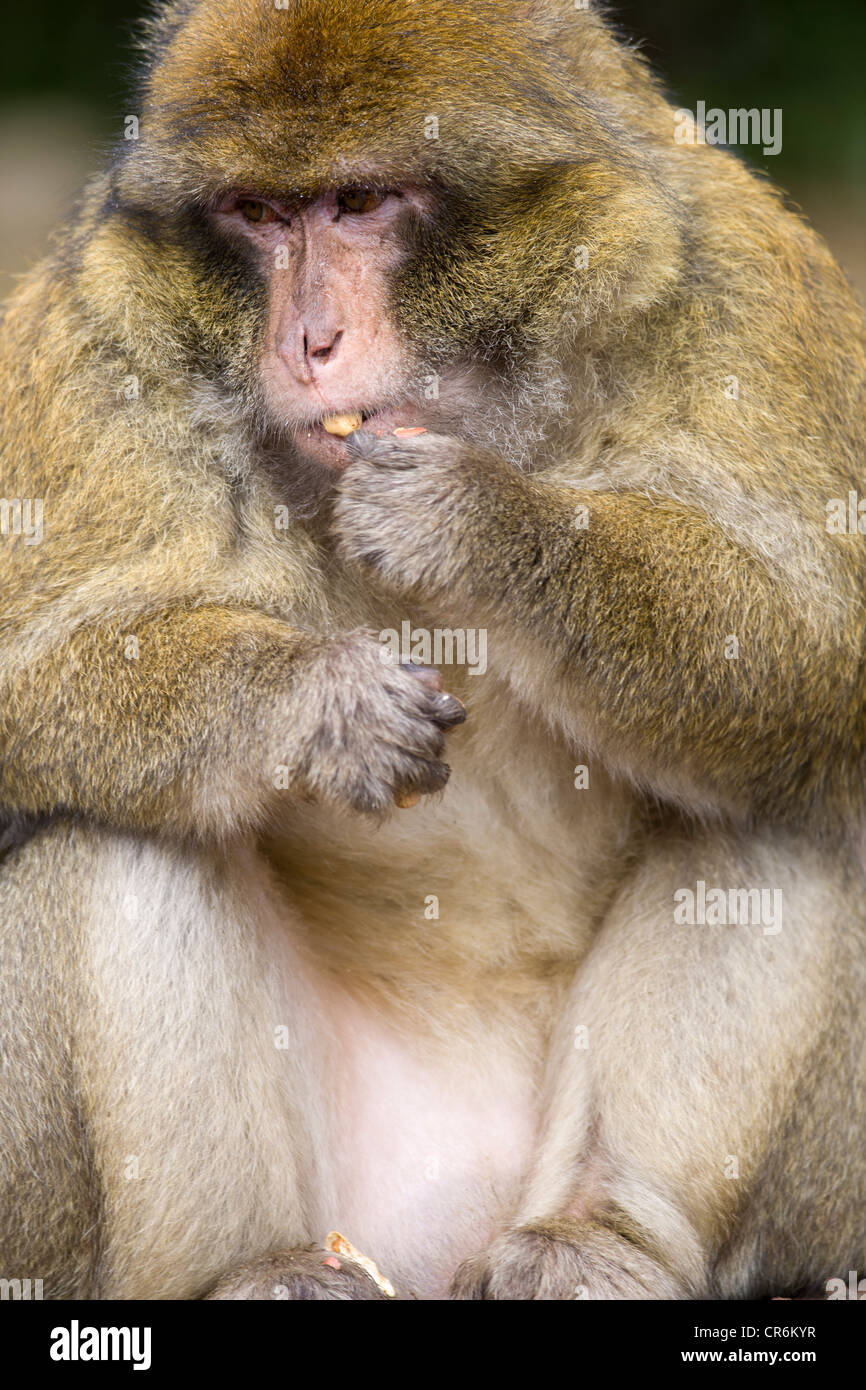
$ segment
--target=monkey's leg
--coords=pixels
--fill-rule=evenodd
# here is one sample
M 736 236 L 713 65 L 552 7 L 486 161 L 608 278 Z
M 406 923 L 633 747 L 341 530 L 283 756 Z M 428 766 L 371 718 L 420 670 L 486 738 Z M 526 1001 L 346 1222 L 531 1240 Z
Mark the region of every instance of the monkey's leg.
M 580 970 L 553 1054 L 542 1146 L 514 1228 L 458 1271 L 453 1297 L 511 1299 L 749 1297 L 795 1293 L 863 1264 L 866 1257 L 866 1161 L 861 1144 L 866 1118 L 866 936 L 863 878 L 852 860 L 769 834 L 747 845 L 706 834 L 659 848 L 630 879 Z M 718 887 L 740 923 L 712 925 L 713 913 L 700 905 Z M 734 912 L 730 891 L 758 889 L 763 897 L 738 895 Z M 693 893 L 696 921 L 682 922 L 690 900 Z
M 235 1301 L 268 1300 L 313 1301 L 388 1301 L 390 1296 L 379 1288 L 373 1278 L 357 1264 L 343 1256 L 336 1257 L 320 1247 L 279 1251 L 243 1266 L 222 1277 L 211 1291 L 204 1296 L 208 1300 Z
M 302 1247 L 323 1236 L 332 1223 L 324 1055 L 330 1030 L 316 1011 L 315 987 L 292 945 L 290 918 L 257 854 L 241 843 L 214 852 L 59 824 L 8 855 L 0 870 L 0 971 L 4 1017 L 0 1017 L 4 1059 L 0 1113 L 0 1268 L 7 1277 L 42 1277 L 45 1297 L 188 1298 L 203 1294 L 225 1272 L 279 1248 Z

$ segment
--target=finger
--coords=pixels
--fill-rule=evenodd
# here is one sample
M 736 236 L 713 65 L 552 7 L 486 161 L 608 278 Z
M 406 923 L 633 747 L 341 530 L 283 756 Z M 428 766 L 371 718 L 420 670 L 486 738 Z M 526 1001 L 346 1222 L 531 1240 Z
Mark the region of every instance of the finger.
M 393 794 L 395 798 L 418 794 L 418 796 L 428 795 L 442 790 L 449 780 L 451 773 L 450 765 L 439 760 L 433 760 L 414 755 L 413 760 L 413 767 L 397 778 L 398 784 Z
M 347 436 L 345 442 L 351 459 L 368 462 L 382 468 L 411 469 L 415 467 L 422 456 L 418 449 L 419 443 L 423 444 L 428 437 L 403 439 L 390 436 L 380 438 L 365 430 L 357 430 Z
M 351 456 L 357 458 L 371 458 L 381 443 L 380 439 L 368 431 L 356 430 L 345 437 L 345 444 Z
M 401 662 L 399 667 L 407 673 L 414 676 L 438 692 L 443 690 L 441 674 L 435 667 L 415 662 Z
M 467 715 L 466 707 L 457 698 L 443 692 L 435 703 L 432 715 L 433 722 L 443 729 L 449 729 L 457 726 L 465 722 Z

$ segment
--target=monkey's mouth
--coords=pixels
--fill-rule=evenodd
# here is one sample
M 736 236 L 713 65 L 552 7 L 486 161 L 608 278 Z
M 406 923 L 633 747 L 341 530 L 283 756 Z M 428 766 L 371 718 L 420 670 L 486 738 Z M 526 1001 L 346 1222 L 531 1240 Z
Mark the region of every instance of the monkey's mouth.
M 357 429 L 370 430 L 379 435 L 393 432 L 397 428 L 417 425 L 417 409 L 408 405 L 395 408 L 389 407 L 367 410 L 349 410 L 324 414 L 308 425 L 299 427 L 293 432 L 296 447 L 307 458 L 317 460 L 329 468 L 342 471 L 350 464 L 351 457 L 346 446 L 346 438 Z
M 370 417 L 363 412 L 349 412 L 351 413 L 325 415 L 319 423 L 327 433 L 337 437 L 345 438 L 351 433 L 361 428 L 365 419 Z

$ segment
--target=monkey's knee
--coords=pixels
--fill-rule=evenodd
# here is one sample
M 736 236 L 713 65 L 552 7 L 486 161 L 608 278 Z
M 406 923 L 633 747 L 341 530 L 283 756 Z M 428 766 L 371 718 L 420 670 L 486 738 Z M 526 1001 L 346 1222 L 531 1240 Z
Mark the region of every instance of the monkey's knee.
M 343 1256 L 335 1256 L 320 1248 L 311 1246 L 300 1249 L 275 1252 L 228 1273 L 203 1297 L 207 1300 L 255 1300 L 318 1301 L 388 1300 L 388 1296 L 362 1267 Z
M 458 1270 L 451 1287 L 450 1298 L 458 1300 L 554 1301 L 584 1299 L 679 1299 L 689 1297 L 689 1292 L 681 1281 L 640 1245 L 611 1227 L 594 1223 L 561 1218 L 520 1227 L 498 1238 L 487 1250 L 465 1262 Z

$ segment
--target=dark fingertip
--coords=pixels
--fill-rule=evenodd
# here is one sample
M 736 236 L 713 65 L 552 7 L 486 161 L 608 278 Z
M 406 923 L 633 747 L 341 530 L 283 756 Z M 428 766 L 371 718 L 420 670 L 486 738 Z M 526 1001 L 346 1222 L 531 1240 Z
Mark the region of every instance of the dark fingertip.
M 379 467 L 392 469 L 398 471 L 408 471 L 417 466 L 418 460 L 398 447 L 405 441 L 390 435 L 384 436 L 375 434 L 369 430 L 359 429 L 346 436 L 345 441 L 351 458 L 361 459 L 375 462 Z
M 466 707 L 454 697 L 449 695 L 443 695 L 436 705 L 433 717 L 435 723 L 441 727 L 448 728 L 456 726 L 465 722 L 467 715 Z
M 444 789 L 451 775 L 451 767 L 446 763 L 439 761 L 429 764 L 427 775 L 423 778 L 422 787 L 424 795 L 432 795 Z
M 345 439 L 346 445 L 352 455 L 359 457 L 369 457 L 373 452 L 378 441 L 371 433 L 359 429 L 351 432 Z

